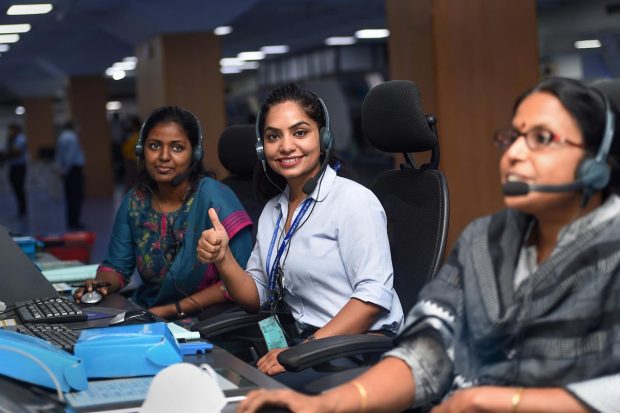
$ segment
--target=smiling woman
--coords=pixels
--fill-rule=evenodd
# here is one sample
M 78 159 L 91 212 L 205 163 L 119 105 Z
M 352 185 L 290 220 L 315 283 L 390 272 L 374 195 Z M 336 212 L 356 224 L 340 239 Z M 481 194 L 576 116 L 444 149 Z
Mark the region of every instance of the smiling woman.
M 230 231 L 233 256 L 242 263 L 247 261 L 251 248 L 251 222 L 235 195 L 228 187 L 205 175 L 202 165 L 203 154 L 201 128 L 198 120 L 191 112 L 179 107 L 169 106 L 156 109 L 144 122 L 136 147 L 138 163 L 138 184 L 126 196 L 118 210 L 106 258 L 97 271 L 96 280 L 87 281 L 86 288 L 76 291 L 76 299 L 80 299 L 85 291 L 91 291 L 93 282 L 106 281 L 112 285 L 99 289 L 104 295 L 122 288 L 129 280 L 136 267 L 143 283 L 133 293 L 133 301 L 166 319 L 183 318 L 208 306 L 229 299 L 214 264 L 201 264 L 196 260 L 195 251 L 200 232 L 211 227 L 207 212 L 212 207 L 222 216 L 222 224 Z
M 215 263 L 230 294 L 234 300 L 249 311 L 256 312 L 261 307 L 270 309 L 275 313 L 277 308 L 289 309 L 295 319 L 300 336 L 289 339 L 288 345 L 331 336 L 372 332 L 391 336 L 399 331 L 403 318 L 402 307 L 393 286 L 393 270 L 388 242 L 386 216 L 380 202 L 371 191 L 352 181 L 337 175 L 337 167 L 328 166 L 334 139 L 329 128 L 329 116 L 324 103 L 316 94 L 291 84 L 274 89 L 267 98 L 257 119 L 257 150 L 262 169 L 259 180 L 263 182 L 263 194 L 273 196 L 262 212 L 259 222 L 256 244 L 245 270 L 229 251 L 230 231 L 218 223 L 220 214 L 213 210 L 209 211 L 214 228 L 203 232 L 197 254 L 201 261 Z M 310 369 L 303 373 L 285 373 L 277 358 L 284 344 L 284 339 L 258 360 L 257 367 L 293 388 L 308 381 L 314 373 Z

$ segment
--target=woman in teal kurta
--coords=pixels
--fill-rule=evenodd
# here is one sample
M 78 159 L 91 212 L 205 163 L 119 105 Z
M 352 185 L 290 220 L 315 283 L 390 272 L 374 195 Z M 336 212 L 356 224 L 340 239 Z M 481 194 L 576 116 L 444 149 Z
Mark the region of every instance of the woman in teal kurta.
M 208 306 L 229 299 L 214 265 L 201 264 L 196 257 L 196 245 L 202 231 L 211 227 L 207 212 L 209 208 L 216 208 L 231 236 L 232 251 L 240 261 L 247 262 L 251 249 L 251 220 L 230 188 L 204 174 L 201 160 L 202 154 L 200 126 L 193 114 L 179 107 L 164 107 L 154 111 L 145 122 L 137 146 L 139 175 L 137 186 L 126 195 L 117 212 L 107 255 L 97 271 L 96 280 L 87 282 L 86 290 L 92 289 L 92 282 L 110 282 L 110 286 L 99 289 L 103 295 L 115 291 L 127 284 L 135 268 L 140 276 L 142 283 L 134 292 L 132 298 L 139 305 L 167 319 L 183 318 L 187 315 L 194 314 Z M 78 300 L 85 290 L 81 289 L 74 294 Z

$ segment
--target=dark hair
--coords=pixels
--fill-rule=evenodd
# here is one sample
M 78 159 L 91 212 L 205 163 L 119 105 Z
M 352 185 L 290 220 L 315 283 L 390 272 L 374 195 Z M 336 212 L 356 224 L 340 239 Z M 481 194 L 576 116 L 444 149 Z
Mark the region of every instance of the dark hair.
M 535 86 L 527 91 L 516 100 L 513 110 L 514 114 L 525 98 L 536 92 L 543 92 L 555 96 L 576 122 L 583 135 L 586 156 L 595 157 L 598 152 L 602 140 L 606 122 L 606 105 L 602 92 L 577 80 L 558 77 L 550 77 L 543 80 Z M 602 191 L 605 198 L 610 193 L 620 193 L 620 150 L 619 113 L 613 102 L 608 98 L 609 105 L 615 120 L 615 127 L 612 144 L 606 160 L 610 167 L 611 177 L 606 188 Z
M 309 117 L 317 123 L 319 129 L 326 127 L 326 121 L 325 114 L 319 98 L 315 93 L 291 83 L 286 85 L 275 88 L 270 92 L 264 101 L 257 117 L 257 129 L 260 136 L 256 138 L 263 140 L 263 133 L 265 125 L 265 120 L 271 108 L 276 105 L 286 102 L 293 102 L 299 105 L 306 114 Z M 254 175 L 254 188 L 256 193 L 265 201 L 281 192 L 275 185 L 283 189 L 287 184 L 286 179 L 272 170 L 267 162 L 265 162 L 266 172 L 263 170 L 262 165 L 259 161 L 256 165 Z M 343 165 L 343 160 L 335 152 L 332 147 L 332 151 L 329 164 L 333 167 L 337 164 Z M 321 153 L 320 159 L 322 163 L 326 154 Z
M 185 109 L 177 106 L 164 106 L 156 109 L 149 115 L 142 126 L 138 143 L 144 145 L 149 133 L 155 126 L 173 122 L 180 126 L 185 133 L 189 140 L 191 145 L 191 160 L 189 180 L 190 184 L 190 190 L 188 194 L 192 193 L 196 190 L 198 183 L 203 176 L 215 176 L 210 172 L 205 171 L 201 161 L 195 162 L 193 158 L 193 154 L 196 146 L 201 144 L 200 136 L 201 136 L 200 126 L 196 117 L 192 113 Z M 157 192 L 157 186 L 155 182 L 148 174 L 144 166 L 143 155 L 138 160 L 138 173 L 136 185 L 137 189 L 142 191 Z

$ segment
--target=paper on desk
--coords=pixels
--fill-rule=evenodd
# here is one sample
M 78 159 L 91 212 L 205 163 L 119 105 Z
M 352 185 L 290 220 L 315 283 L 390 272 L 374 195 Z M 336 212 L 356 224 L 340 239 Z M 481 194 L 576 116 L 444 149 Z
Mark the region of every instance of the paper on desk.
M 52 283 L 81 281 L 94 278 L 99 264 L 94 264 L 92 265 L 88 265 L 74 266 L 66 268 L 61 268 L 42 271 L 43 275 Z
M 174 323 L 167 323 L 168 328 L 171 332 L 177 341 L 181 341 L 200 340 L 200 333 L 196 332 L 190 331 Z

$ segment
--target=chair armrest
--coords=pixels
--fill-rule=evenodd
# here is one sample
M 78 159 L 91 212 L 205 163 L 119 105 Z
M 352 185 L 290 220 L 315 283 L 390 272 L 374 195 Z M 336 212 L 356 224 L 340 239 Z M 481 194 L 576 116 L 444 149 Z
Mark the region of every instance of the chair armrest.
M 262 312 L 251 314 L 241 311 L 235 311 L 222 314 L 199 321 L 191 326 L 190 330 L 200 332 L 201 337 L 208 339 L 215 337 L 228 332 L 255 325 L 263 319 L 268 317 L 269 313 L 262 313 Z
M 280 353 L 277 357 L 280 364 L 285 367 L 287 371 L 297 372 L 329 361 L 337 358 L 372 353 L 383 353 L 393 348 L 393 343 L 391 338 L 382 335 L 366 334 L 361 334 L 357 335 L 348 335 L 328 337 L 307 342 L 298 345 Z

